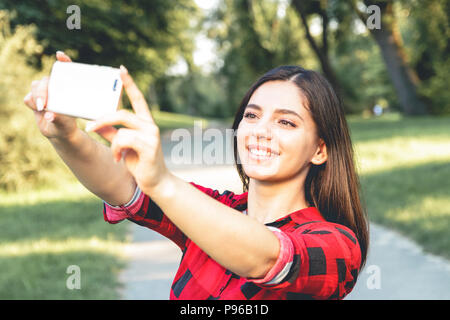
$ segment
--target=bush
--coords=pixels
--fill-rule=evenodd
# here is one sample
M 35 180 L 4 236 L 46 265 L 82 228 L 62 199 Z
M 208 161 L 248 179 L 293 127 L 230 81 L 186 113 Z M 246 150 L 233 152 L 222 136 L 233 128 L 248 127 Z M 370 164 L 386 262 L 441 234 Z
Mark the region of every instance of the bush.
M 32 80 L 41 78 L 48 74 L 54 59 L 42 54 L 44 48 L 34 39 L 34 26 L 17 26 L 14 32 L 10 30 L 9 16 L 6 11 L 0 11 L 0 118 L 1 124 L 0 135 L 0 189 L 8 191 L 14 191 L 30 189 L 54 180 L 55 173 L 58 171 L 59 176 L 69 173 L 68 169 L 62 165 L 60 160 L 48 141 L 41 135 L 35 123 L 34 114 L 23 104 L 23 98 L 30 90 Z M 27 63 L 36 58 L 40 59 L 41 70 L 36 70 Z
M 429 112 L 434 115 L 450 115 L 450 92 L 448 89 L 448 80 L 447 78 L 450 71 L 450 58 L 447 58 L 445 62 L 435 61 L 433 62 L 433 66 L 435 71 L 435 75 L 430 79 L 424 83 L 420 91 L 423 95 L 430 103 L 428 103 L 429 107 Z

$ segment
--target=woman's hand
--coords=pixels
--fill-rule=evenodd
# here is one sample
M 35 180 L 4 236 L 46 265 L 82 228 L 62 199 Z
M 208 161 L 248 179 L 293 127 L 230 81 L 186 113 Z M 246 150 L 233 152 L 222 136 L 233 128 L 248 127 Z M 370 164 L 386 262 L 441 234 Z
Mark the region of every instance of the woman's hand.
M 47 102 L 49 77 L 45 77 L 42 79 L 33 81 L 31 87 L 31 91 L 24 97 L 24 103 L 33 110 L 38 127 L 41 133 L 46 137 L 50 139 L 53 138 L 68 138 L 78 129 L 75 118 L 47 111 L 45 109 Z M 71 62 L 70 58 L 59 50 L 56 54 L 57 60 L 63 62 Z
M 166 178 L 171 176 L 165 164 L 161 146 L 159 129 L 155 123 L 152 117 L 147 104 L 143 95 L 134 82 L 125 67 L 121 66 L 121 71 L 120 75 L 125 89 L 135 113 L 124 110 L 120 110 L 112 114 L 107 115 L 102 118 L 92 122 L 85 128 L 89 131 L 95 131 L 107 140 L 111 142 L 111 149 L 115 161 L 120 161 L 122 157 L 129 171 L 134 177 L 137 184 L 144 193 L 148 194 Z M 115 129 L 112 125 L 121 125 L 125 128 Z

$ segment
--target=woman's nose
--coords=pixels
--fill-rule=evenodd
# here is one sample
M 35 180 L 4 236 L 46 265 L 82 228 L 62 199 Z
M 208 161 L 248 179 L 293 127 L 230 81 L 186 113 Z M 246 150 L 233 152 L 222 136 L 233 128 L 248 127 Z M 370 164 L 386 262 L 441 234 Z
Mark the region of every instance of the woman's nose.
M 253 129 L 253 135 L 258 139 L 265 139 L 270 140 L 273 138 L 273 134 L 271 126 L 272 125 L 268 122 L 270 121 L 265 121 L 261 120 Z

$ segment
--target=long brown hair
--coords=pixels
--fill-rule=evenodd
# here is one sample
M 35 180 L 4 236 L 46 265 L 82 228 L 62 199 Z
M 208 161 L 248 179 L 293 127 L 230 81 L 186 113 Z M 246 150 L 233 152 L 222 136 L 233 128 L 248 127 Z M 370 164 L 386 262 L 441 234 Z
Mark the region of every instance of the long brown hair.
M 242 100 L 236 114 L 232 129 L 236 132 L 250 98 L 256 89 L 264 83 L 270 81 L 290 81 L 296 85 L 307 102 L 306 108 L 308 109 L 316 125 L 318 135 L 326 144 L 328 158 L 326 162 L 320 165 L 311 165 L 305 181 L 305 198 L 311 205 L 315 206 L 327 221 L 341 224 L 346 226 L 354 232 L 358 240 L 361 250 L 361 268 L 365 265 L 369 241 L 369 228 L 366 210 L 361 202 L 359 179 L 355 169 L 353 149 L 347 123 L 341 101 L 328 81 L 321 75 L 314 71 L 304 69 L 298 66 L 281 66 L 271 70 L 258 79 L 249 89 Z M 244 171 L 237 152 L 237 138 L 234 134 L 234 158 L 238 173 L 243 183 L 243 192 L 248 191 L 249 178 Z

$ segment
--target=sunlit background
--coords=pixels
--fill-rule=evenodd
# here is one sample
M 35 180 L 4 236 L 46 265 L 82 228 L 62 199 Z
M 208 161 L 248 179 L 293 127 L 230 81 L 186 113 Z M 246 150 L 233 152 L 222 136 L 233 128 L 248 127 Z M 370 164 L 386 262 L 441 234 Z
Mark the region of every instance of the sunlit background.
M 193 128 L 195 121 L 201 120 L 205 127 L 230 127 L 233 116 L 245 92 L 259 76 L 276 66 L 294 64 L 322 72 L 341 95 L 351 130 L 364 199 L 371 221 L 397 231 L 418 243 L 426 251 L 448 259 L 450 255 L 450 96 L 447 77 L 450 72 L 449 2 L 442 0 L 419 1 L 393 0 L 380 1 L 296 0 L 167 0 L 145 1 L 86 0 L 78 1 L 31 1 L 0 0 L 0 270 L 0 299 L 117 299 L 121 297 L 120 273 L 126 268 L 125 246 L 131 241 L 127 222 L 111 226 L 103 221 L 101 200 L 90 193 L 76 180 L 37 128 L 32 112 L 23 104 L 23 98 L 30 90 L 31 81 L 48 75 L 57 50 L 62 50 L 78 62 L 115 66 L 126 65 L 147 98 L 153 115 L 161 129 L 164 145 L 174 128 Z M 68 265 L 79 265 L 83 273 L 82 290 L 68 290 L 66 283 Z M 78 5 L 81 13 L 81 29 L 68 30 L 66 22 L 70 15 L 66 10 L 72 4 Z M 380 7 L 381 29 L 369 29 L 367 22 L 372 13 L 367 11 L 370 4 Z M 124 100 L 123 107 L 128 108 L 128 101 Z M 81 128 L 85 120 L 78 120 Z M 93 133 L 93 138 L 103 141 Z

